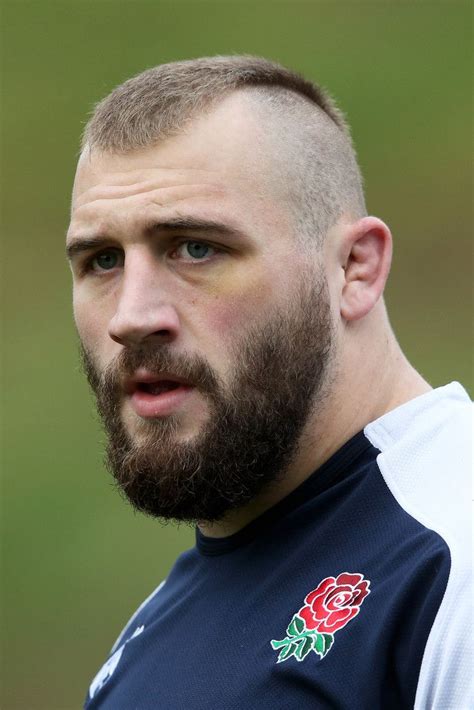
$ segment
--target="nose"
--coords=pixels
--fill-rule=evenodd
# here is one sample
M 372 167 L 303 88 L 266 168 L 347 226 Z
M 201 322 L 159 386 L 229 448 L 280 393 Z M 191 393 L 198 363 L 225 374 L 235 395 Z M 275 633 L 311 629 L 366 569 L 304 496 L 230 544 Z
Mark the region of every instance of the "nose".
M 163 281 L 160 277 L 160 267 L 151 259 L 142 255 L 135 254 L 127 257 L 121 281 L 116 309 L 109 323 L 108 332 L 112 340 L 124 346 L 134 346 L 139 345 L 152 338 L 165 342 L 170 342 L 177 338 L 180 330 L 180 323 L 178 314 L 164 288 Z

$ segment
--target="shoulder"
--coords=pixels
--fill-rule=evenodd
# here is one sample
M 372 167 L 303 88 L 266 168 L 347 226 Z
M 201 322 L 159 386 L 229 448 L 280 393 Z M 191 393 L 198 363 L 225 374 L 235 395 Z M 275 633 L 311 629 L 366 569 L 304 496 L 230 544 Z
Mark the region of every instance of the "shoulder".
M 384 479 L 392 494 L 407 512 L 428 528 L 437 531 L 450 547 L 468 539 L 470 524 L 470 490 L 472 455 L 472 437 L 473 413 L 472 404 L 465 390 L 457 383 L 452 383 L 413 400 L 367 425 L 364 431 L 369 440 L 380 452 L 377 458 L 377 463 Z
M 447 585 L 426 645 L 419 677 L 415 708 L 452 708 L 458 710 L 472 706 L 471 664 L 472 660 L 472 638 L 469 622 L 472 618 L 472 585 L 471 562 L 472 547 L 470 529 L 471 512 L 470 508 L 471 490 L 473 409 L 467 393 L 458 383 L 452 383 L 409 402 L 365 427 L 365 435 L 380 452 L 377 458 L 378 467 L 391 493 L 403 509 L 425 527 L 440 536 L 449 550 L 450 568 Z

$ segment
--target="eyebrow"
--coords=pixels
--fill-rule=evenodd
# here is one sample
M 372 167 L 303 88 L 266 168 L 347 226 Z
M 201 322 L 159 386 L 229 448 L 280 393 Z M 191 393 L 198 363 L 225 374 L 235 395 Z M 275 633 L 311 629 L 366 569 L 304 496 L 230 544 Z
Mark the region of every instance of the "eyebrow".
M 199 232 L 200 234 L 225 236 L 240 240 L 245 239 L 246 235 L 240 230 L 228 224 L 222 223 L 218 221 L 201 219 L 192 217 L 179 217 L 160 222 L 154 222 L 145 228 L 145 232 L 151 234 L 158 232 L 166 232 L 170 233 L 179 232 Z M 81 237 L 73 237 L 70 243 L 66 247 L 66 255 L 69 260 L 82 253 L 111 246 L 111 238 L 103 236 Z
M 77 237 L 68 244 L 66 246 L 66 255 L 69 260 L 71 260 L 79 254 L 110 245 L 110 239 L 103 237 L 97 236 L 95 237 Z
M 205 234 L 212 234 L 240 238 L 244 238 L 245 234 L 239 229 L 228 224 L 217 221 L 197 218 L 193 217 L 177 217 L 161 222 L 154 222 L 145 230 L 152 233 L 161 231 L 168 232 L 191 231 L 198 231 Z

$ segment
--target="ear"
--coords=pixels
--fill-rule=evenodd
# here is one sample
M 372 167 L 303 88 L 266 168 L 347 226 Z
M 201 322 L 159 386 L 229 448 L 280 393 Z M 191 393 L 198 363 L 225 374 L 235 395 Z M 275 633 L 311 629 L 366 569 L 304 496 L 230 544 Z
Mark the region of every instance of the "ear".
M 341 316 L 348 321 L 352 321 L 362 318 L 370 312 L 382 295 L 390 269 L 392 253 L 392 237 L 389 229 L 380 219 L 373 217 L 364 217 L 349 226 L 341 244 L 341 265 L 344 271 L 344 281 L 341 296 Z

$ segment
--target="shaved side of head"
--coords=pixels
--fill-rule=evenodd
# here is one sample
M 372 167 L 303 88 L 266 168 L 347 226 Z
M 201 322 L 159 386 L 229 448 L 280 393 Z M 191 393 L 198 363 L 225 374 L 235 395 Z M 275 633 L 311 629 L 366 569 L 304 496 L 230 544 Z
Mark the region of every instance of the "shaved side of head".
M 305 243 L 315 243 L 320 246 L 329 228 L 343 216 L 355 220 L 367 215 L 362 178 L 351 139 L 347 131 L 340 128 L 323 109 L 299 94 L 285 89 L 259 87 L 245 90 L 258 116 L 259 123 L 262 129 L 263 154 L 269 156 L 269 169 L 267 175 L 280 201 L 287 203 L 295 221 L 296 235 Z

